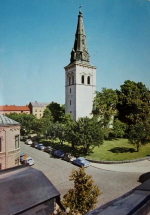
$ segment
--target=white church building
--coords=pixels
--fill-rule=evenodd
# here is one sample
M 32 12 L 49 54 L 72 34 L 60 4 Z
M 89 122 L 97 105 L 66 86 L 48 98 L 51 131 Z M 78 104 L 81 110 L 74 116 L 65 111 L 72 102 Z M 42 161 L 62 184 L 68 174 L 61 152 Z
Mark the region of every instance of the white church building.
M 93 101 L 95 96 L 96 86 L 96 67 L 90 64 L 90 58 L 86 41 L 86 36 L 84 28 L 83 17 L 82 13 L 83 12 L 79 11 L 77 27 L 75 37 L 74 46 L 71 52 L 71 55 L 70 64 L 65 67 L 65 99 L 66 113 L 70 113 L 72 116 L 74 120 L 78 120 L 78 118 L 83 117 L 91 117 L 91 115 L 93 107 Z

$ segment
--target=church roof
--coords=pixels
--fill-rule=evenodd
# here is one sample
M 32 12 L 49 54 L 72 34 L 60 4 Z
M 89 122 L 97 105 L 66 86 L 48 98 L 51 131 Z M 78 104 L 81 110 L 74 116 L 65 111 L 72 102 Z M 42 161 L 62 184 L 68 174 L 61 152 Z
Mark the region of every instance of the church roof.
M 13 125 L 19 125 L 19 123 L 14 120 L 11 119 L 1 114 L 0 115 L 0 126 L 4 126 Z
M 86 41 L 86 36 L 84 27 L 82 11 L 81 10 L 79 11 L 77 27 L 75 37 L 74 46 L 72 50 L 71 55 L 70 64 L 75 62 L 79 62 L 83 64 L 90 64 L 90 57 L 88 51 L 88 49 Z

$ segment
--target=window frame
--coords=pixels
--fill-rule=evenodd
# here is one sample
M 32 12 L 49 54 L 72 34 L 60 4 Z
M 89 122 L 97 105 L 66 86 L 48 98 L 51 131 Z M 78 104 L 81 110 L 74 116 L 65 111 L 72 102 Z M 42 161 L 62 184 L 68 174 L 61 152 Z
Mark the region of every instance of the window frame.
M 84 75 L 82 75 L 81 78 L 81 83 L 84 84 Z
M 15 135 L 15 149 L 19 148 L 20 144 L 20 142 L 19 139 L 20 141 L 19 135 Z
M 87 79 L 87 84 L 90 85 L 90 76 L 88 76 Z

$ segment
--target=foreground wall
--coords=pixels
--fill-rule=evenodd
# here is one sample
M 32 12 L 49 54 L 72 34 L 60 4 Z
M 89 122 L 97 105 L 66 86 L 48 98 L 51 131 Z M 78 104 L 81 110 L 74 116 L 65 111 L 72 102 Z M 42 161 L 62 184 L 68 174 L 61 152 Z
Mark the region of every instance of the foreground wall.
M 124 195 L 98 208 L 93 211 L 90 212 L 86 215 L 150 215 L 150 179 L 149 179 L 141 185 L 132 190 Z

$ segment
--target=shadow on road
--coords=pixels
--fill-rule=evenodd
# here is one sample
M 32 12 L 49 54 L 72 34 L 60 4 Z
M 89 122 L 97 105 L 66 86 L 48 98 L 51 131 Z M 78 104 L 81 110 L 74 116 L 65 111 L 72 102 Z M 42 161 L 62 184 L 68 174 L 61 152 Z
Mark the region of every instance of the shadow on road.
M 142 174 L 139 178 L 139 182 L 143 183 L 148 180 L 150 179 L 150 172 L 149 172 Z

